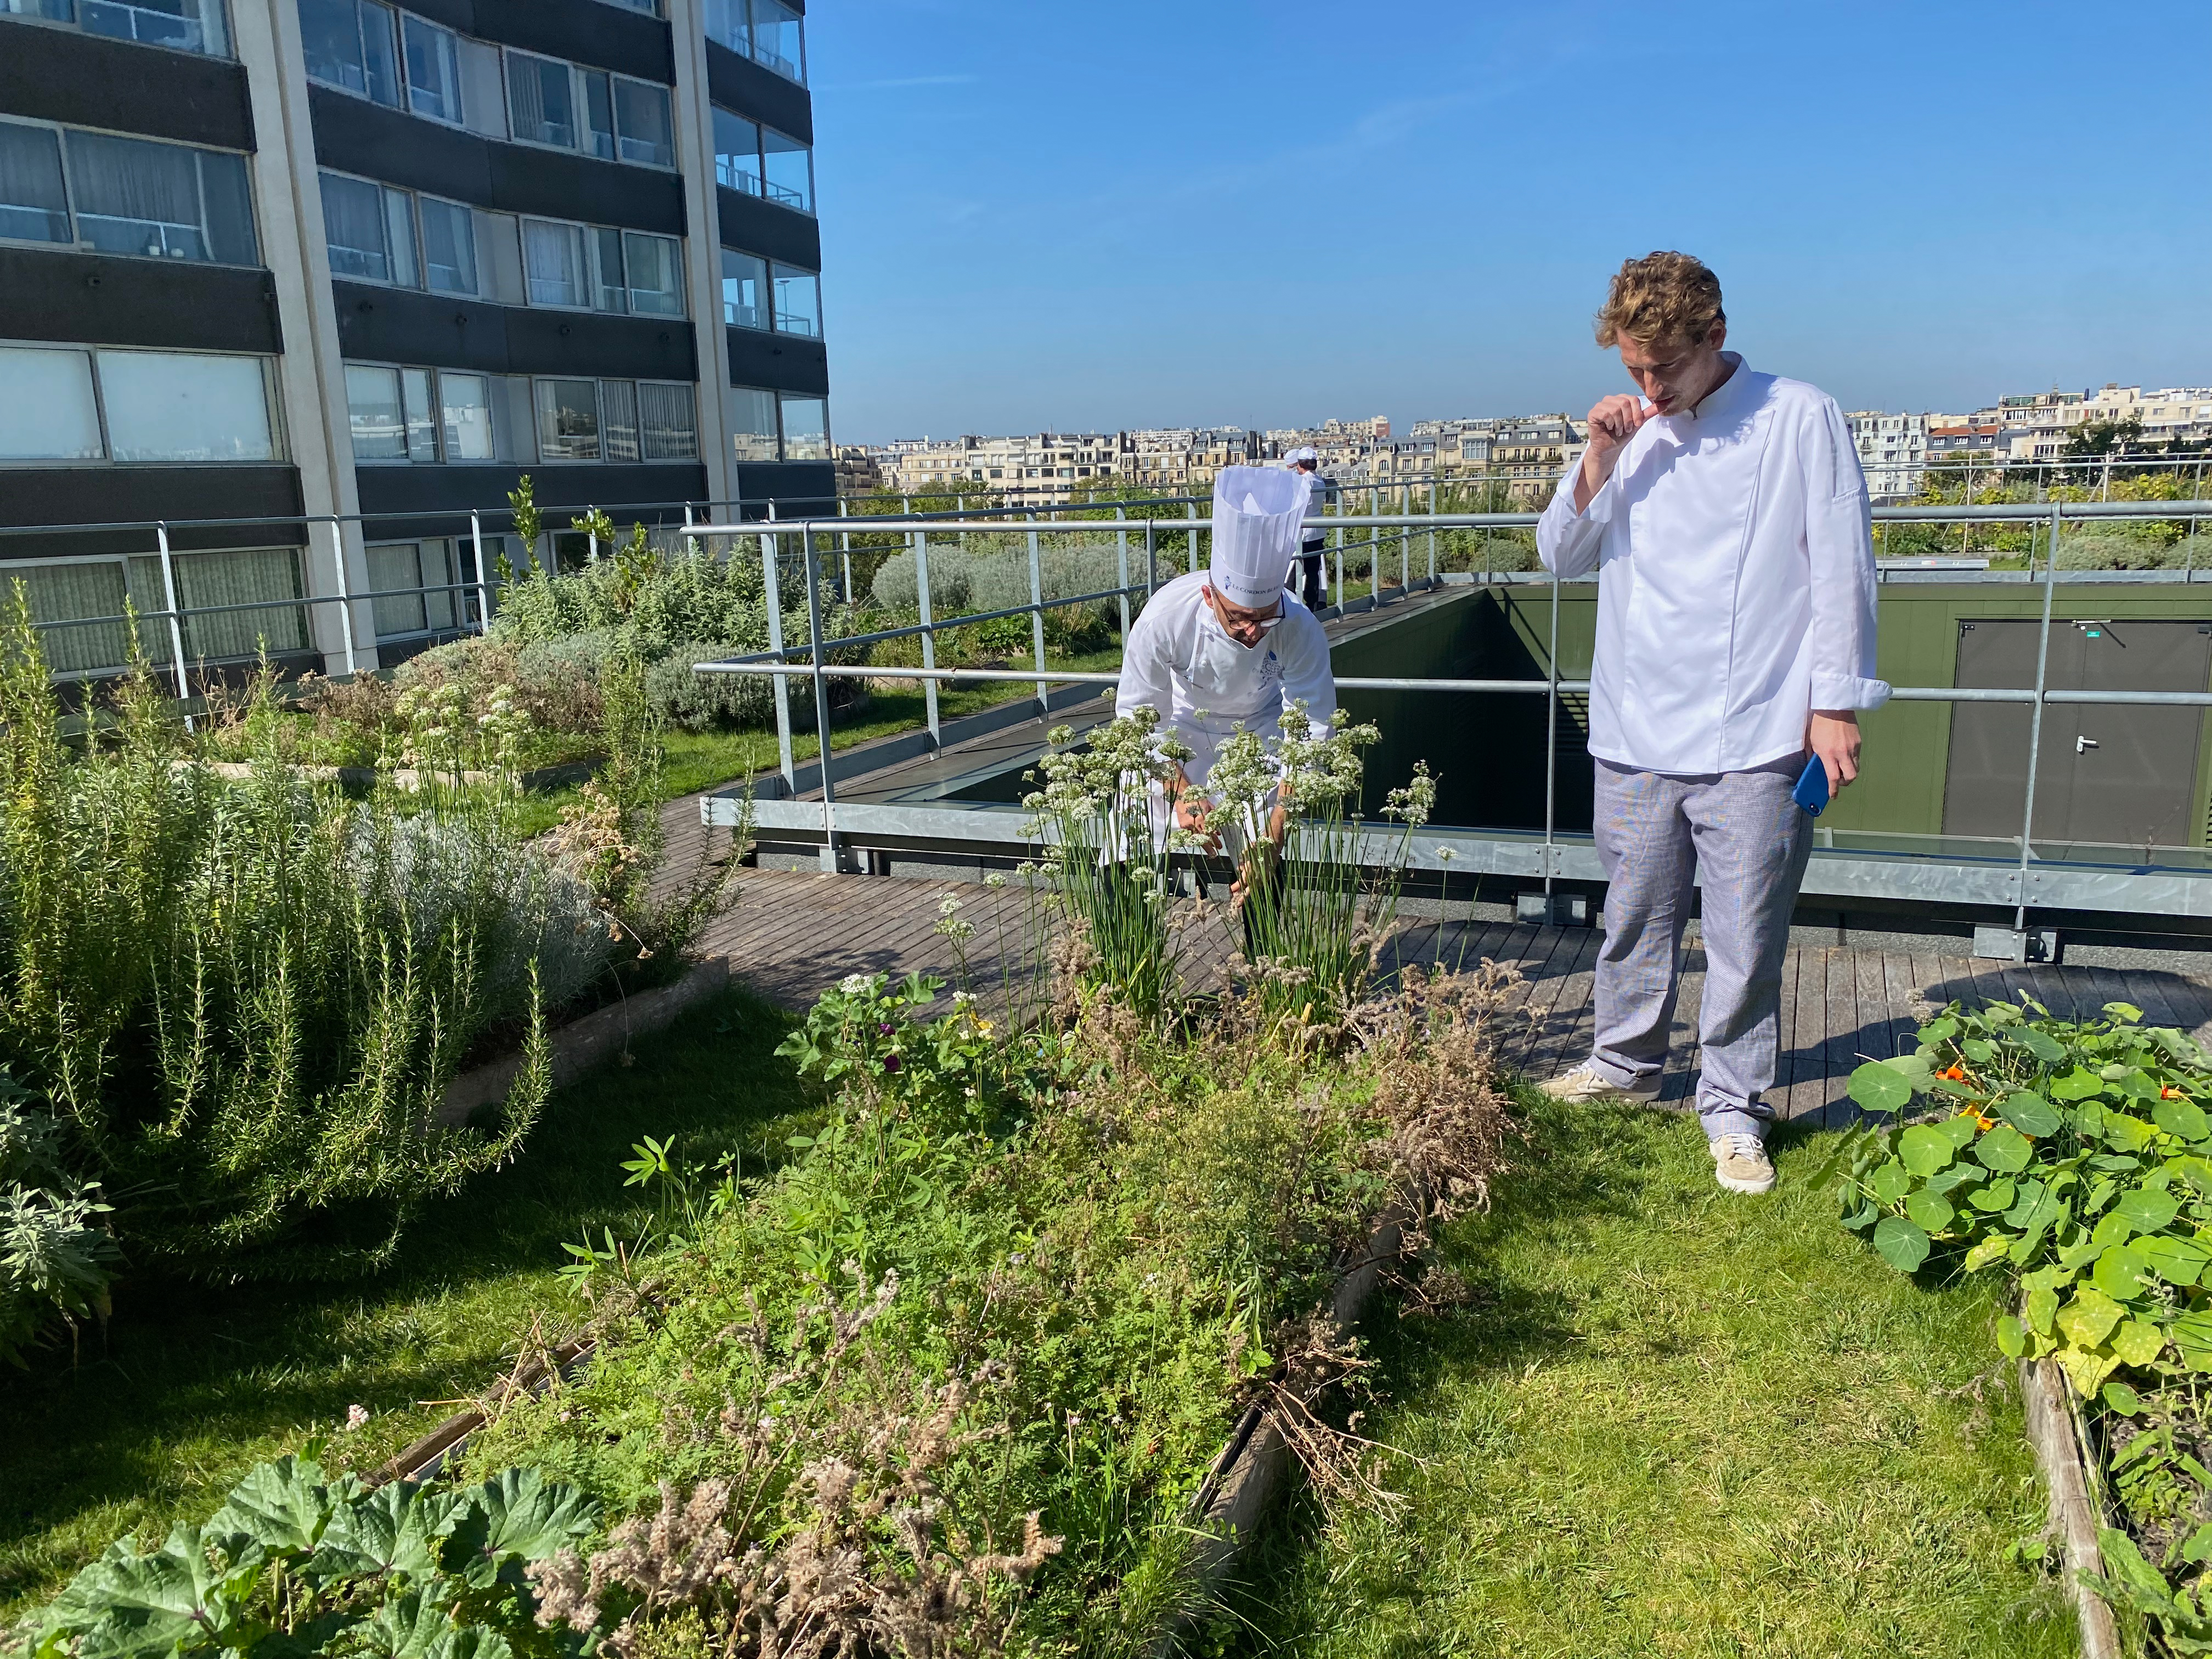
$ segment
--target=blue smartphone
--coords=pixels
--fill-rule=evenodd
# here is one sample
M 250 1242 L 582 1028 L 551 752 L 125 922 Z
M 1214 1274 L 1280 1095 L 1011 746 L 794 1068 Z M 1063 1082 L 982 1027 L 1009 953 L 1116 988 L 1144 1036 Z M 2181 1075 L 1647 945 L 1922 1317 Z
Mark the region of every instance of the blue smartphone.
M 1821 758 L 1816 755 L 1810 757 L 1793 792 L 1793 799 L 1808 814 L 1818 817 L 1831 799 L 1826 768 Z

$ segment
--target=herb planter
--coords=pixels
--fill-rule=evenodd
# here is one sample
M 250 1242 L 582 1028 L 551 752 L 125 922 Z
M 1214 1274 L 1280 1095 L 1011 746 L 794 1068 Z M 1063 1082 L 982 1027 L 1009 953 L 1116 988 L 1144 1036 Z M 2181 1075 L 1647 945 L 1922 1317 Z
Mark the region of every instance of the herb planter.
M 1213 1463 L 1193 1506 L 1196 1540 L 1186 1572 L 1194 1603 L 1203 1606 L 1231 1571 L 1295 1470 L 1294 1453 L 1273 1413 L 1257 1402 L 1248 1407 Z M 1328 1309 L 1334 1338 L 1348 1337 L 1362 1318 L 1380 1282 L 1384 1267 L 1400 1260 L 1404 1252 L 1401 1214 L 1394 1209 L 1376 1224 L 1362 1244 L 1342 1261 Z M 1176 1651 L 1188 1614 L 1173 1616 L 1152 1645 L 1156 1656 Z
M 534 769 L 518 775 L 516 782 L 526 793 L 578 785 L 588 780 L 605 763 L 603 756 Z M 380 770 L 375 767 L 305 764 L 290 769 L 309 781 L 336 782 L 346 788 L 370 788 L 377 781 Z M 256 769 L 251 763 L 207 763 L 207 770 L 214 775 L 231 781 L 250 780 Z M 398 788 L 410 793 L 421 789 L 424 775 L 414 769 L 397 769 L 383 775 Z M 482 787 L 495 782 L 495 774 L 466 769 L 459 775 L 465 785 Z
M 549 1032 L 553 1085 L 557 1088 L 625 1048 L 632 1036 L 664 1028 L 685 1009 L 726 989 L 731 971 L 728 958 L 716 956 L 698 963 L 675 983 L 632 994 Z M 477 1109 L 505 1099 L 523 1063 L 519 1052 L 457 1076 L 449 1085 L 438 1115 L 439 1122 L 450 1125 L 465 1124 Z
M 2083 1580 L 2082 1574 L 2102 1577 L 2106 1570 L 2097 1537 L 2102 1520 L 2089 1474 L 2090 1449 L 2084 1444 L 2079 1419 L 2069 1402 L 2067 1380 L 2057 1362 L 2021 1360 L 2019 1369 L 2028 1436 L 2049 1499 L 2051 1527 L 2061 1544 L 2069 1595 L 2075 1609 L 2083 1659 L 2120 1659 L 2123 1651 L 2112 1608 Z

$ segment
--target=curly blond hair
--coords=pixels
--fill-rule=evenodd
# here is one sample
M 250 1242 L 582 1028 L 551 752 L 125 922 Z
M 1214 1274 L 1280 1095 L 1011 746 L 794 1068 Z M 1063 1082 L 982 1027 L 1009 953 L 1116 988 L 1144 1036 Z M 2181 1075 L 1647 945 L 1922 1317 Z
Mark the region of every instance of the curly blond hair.
M 1676 251 L 1656 251 L 1642 258 L 1626 260 L 1613 277 L 1607 301 L 1595 318 L 1595 337 L 1600 347 L 1611 348 L 1624 337 L 1646 349 L 1664 341 L 1702 344 L 1716 325 L 1726 322 L 1718 279 L 1700 260 Z

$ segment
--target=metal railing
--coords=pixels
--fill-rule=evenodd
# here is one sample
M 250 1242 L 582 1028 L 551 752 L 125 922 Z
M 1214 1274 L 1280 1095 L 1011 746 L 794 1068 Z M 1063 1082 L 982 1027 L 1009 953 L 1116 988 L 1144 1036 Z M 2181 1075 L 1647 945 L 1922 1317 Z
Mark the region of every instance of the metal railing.
M 1129 599 L 1158 586 L 1158 538 L 1185 538 L 1190 569 L 1196 570 L 1206 522 L 1194 516 L 1134 518 L 1123 505 L 1112 518 L 1038 522 L 1039 509 L 1024 509 L 1018 516 L 945 514 L 856 519 L 844 517 L 696 526 L 700 537 L 758 537 L 769 599 L 770 648 L 744 657 L 693 665 L 698 673 L 762 674 L 775 680 L 780 762 L 786 785 L 795 787 L 788 686 L 801 677 L 811 684 L 817 731 L 824 734 L 820 778 L 826 860 L 837 857 L 836 787 L 829 757 L 830 683 L 836 678 L 884 678 L 885 665 L 833 663 L 830 654 L 912 636 L 922 640 L 924 663 L 893 672 L 923 684 L 931 743 L 941 738 L 937 686 L 964 681 L 1035 684 L 1042 715 L 1051 684 L 1114 684 L 1118 674 L 1049 669 L 1042 618 L 1051 610 L 1116 599 L 1127 631 Z M 1877 507 L 1873 516 L 1880 522 L 1979 522 L 2048 526 L 2042 542 L 2040 628 L 2033 684 L 2021 687 L 1896 686 L 1892 696 L 1903 702 L 2021 704 L 2030 709 L 2014 927 L 2026 927 L 2044 711 L 2053 703 L 2212 708 L 2212 693 L 2072 690 L 2049 685 L 2049 644 L 2058 574 L 2055 554 L 2068 522 L 2194 518 L 2212 514 L 2212 501 Z M 821 623 L 822 550 L 861 525 L 875 535 L 903 535 L 915 555 L 919 622 L 844 638 L 826 637 Z M 927 541 L 933 535 L 1006 532 L 1012 528 L 1028 537 L 1030 602 L 978 616 L 937 618 L 928 593 Z M 1335 681 L 1340 690 L 1540 695 L 1546 698 L 1547 744 L 1542 878 L 1548 896 L 1558 877 L 1557 742 L 1562 696 L 1589 692 L 1590 682 L 1563 678 L 1559 665 L 1560 577 L 1547 571 L 1524 579 L 1542 580 L 1548 592 L 1547 672 L 1542 680 L 1349 676 Z M 1121 583 L 1097 592 L 1048 599 L 1042 593 L 1038 537 L 1077 529 L 1110 529 L 1117 542 Z M 933 660 L 936 637 L 949 629 L 1025 614 L 1033 619 L 1033 668 L 940 669 Z M 1532 530 L 1541 516 L 1534 513 L 1441 513 L 1431 514 L 1343 514 L 1316 520 L 1341 537 L 1346 531 L 1395 532 L 1402 547 L 1417 536 L 1455 530 Z M 787 646 L 781 636 L 778 573 L 785 538 L 796 538 L 808 597 L 809 640 Z M 1131 537 L 1143 537 L 1144 580 L 1130 580 Z M 1374 603 L 1382 601 L 1379 559 L 1371 565 Z M 1413 590 L 1409 572 L 1401 570 L 1400 594 Z M 1437 580 L 1433 550 L 1425 587 Z

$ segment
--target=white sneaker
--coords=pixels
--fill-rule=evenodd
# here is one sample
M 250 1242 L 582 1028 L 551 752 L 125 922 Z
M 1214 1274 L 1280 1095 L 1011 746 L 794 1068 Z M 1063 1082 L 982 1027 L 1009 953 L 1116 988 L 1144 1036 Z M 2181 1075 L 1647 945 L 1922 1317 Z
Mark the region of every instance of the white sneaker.
M 1715 1160 L 1717 1182 L 1723 1189 L 1751 1194 L 1763 1194 L 1771 1191 L 1776 1183 L 1776 1172 L 1759 1136 L 1743 1132 L 1720 1135 L 1709 1142 L 1709 1148 Z
M 1626 1099 L 1644 1102 L 1656 1101 L 1662 1086 L 1662 1074 L 1656 1071 L 1640 1076 L 1636 1081 L 1626 1085 L 1613 1083 L 1589 1061 L 1536 1085 L 1540 1091 L 1553 1098 L 1574 1103 L 1583 1103 L 1602 1100 Z

